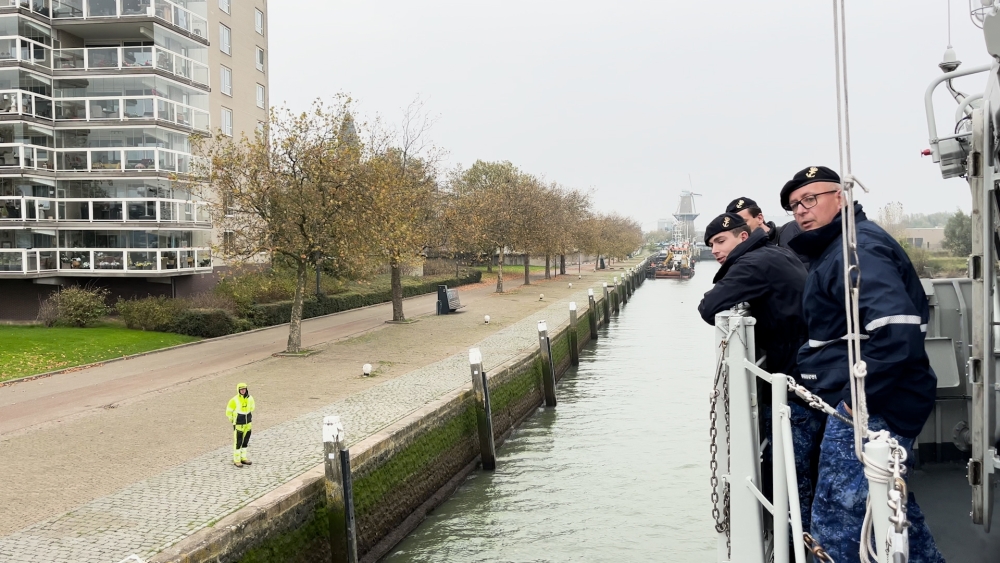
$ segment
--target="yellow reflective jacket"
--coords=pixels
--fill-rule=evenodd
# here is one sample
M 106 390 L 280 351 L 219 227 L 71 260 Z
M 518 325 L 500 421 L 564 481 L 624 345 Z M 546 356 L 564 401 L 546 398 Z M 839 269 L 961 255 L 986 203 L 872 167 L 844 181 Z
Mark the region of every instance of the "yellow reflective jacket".
M 246 388 L 246 384 L 242 383 L 237 386 L 237 394 L 229 402 L 226 410 L 226 414 L 231 423 L 237 425 L 249 425 L 252 421 L 252 412 L 255 407 L 255 401 L 248 391 L 246 398 L 239 394 L 239 389 Z

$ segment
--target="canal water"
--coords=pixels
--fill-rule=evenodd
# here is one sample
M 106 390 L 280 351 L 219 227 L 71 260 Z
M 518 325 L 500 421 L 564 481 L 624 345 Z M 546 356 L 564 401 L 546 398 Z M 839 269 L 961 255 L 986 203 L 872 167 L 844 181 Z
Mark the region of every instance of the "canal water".
M 715 542 L 710 510 L 708 426 L 709 396 L 714 359 L 712 328 L 703 322 L 695 309 L 718 267 L 714 262 L 702 262 L 692 280 L 648 280 L 619 315 L 581 355 L 580 367 L 565 374 L 558 387 L 558 407 L 538 409 L 498 450 L 496 472 L 475 471 L 446 503 L 439 507 L 383 561 L 394 563 L 439 562 L 601 562 L 635 561 L 706 562 L 715 558 Z

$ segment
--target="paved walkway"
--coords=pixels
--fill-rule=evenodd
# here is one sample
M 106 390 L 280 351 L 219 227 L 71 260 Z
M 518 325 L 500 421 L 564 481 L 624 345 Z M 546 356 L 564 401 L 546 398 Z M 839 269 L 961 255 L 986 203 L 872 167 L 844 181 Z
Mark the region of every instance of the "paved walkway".
M 0 539 L 0 561 L 25 562 L 114 563 L 133 553 L 147 557 L 248 503 L 321 462 L 320 424 L 324 415 L 337 414 L 343 418 L 351 441 L 359 440 L 468 381 L 467 346 L 463 345 L 458 353 L 371 386 L 333 402 L 255 432 L 251 451 L 256 462 L 253 468 L 238 470 L 230 466 L 230 446 L 216 447 L 147 478 L 131 482 L 109 494 L 92 499 L 63 514 L 42 520 Z M 544 318 L 555 326 L 567 317 L 567 301 L 586 302 L 586 286 L 591 286 L 615 272 L 588 276 L 587 285 L 559 291 L 564 297 L 482 339 L 477 345 L 482 349 L 488 370 L 536 343 L 536 320 Z M 460 321 L 461 315 L 433 318 L 438 324 L 429 323 L 422 332 L 431 341 L 437 326 Z M 154 447 L 146 454 L 136 451 L 134 459 L 139 463 L 156 460 Z M 86 444 L 75 443 L 63 428 L 67 449 L 86 449 Z M 241 338 L 251 338 L 254 334 L 216 342 L 242 347 Z M 228 370 L 236 377 L 256 366 L 245 365 Z M 48 458 L 58 464 L 60 452 L 46 452 Z M 558 283 L 563 285 L 577 276 L 563 276 Z M 555 294 L 555 284 L 538 286 Z M 109 378 L 112 383 L 135 375 Z M 198 351 L 189 355 L 196 357 L 208 355 Z M 383 346 L 379 341 L 371 341 L 372 346 Z M 522 295 L 521 302 L 535 297 Z M 297 403 L 301 404 L 306 397 L 298 396 Z M 50 425 L 61 426 L 58 419 Z

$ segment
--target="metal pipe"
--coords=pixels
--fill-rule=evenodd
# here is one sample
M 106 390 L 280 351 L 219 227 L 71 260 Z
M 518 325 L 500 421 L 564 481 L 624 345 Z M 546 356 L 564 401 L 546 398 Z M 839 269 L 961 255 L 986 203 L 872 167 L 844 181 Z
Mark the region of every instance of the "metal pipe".
M 932 158 L 935 163 L 940 161 L 940 155 L 938 151 L 938 137 L 933 105 L 933 93 L 937 86 L 946 81 L 955 78 L 990 71 L 993 64 L 973 67 L 962 70 L 956 70 L 942 75 L 935 78 L 927 88 L 925 92 L 925 112 L 927 121 L 929 138 L 931 144 Z
M 983 93 L 978 93 L 965 98 L 960 102 L 955 114 L 955 120 L 956 124 L 967 115 L 971 116 L 971 108 L 969 107 L 972 102 L 982 99 L 984 95 Z
M 782 430 L 782 420 L 788 418 L 787 405 L 787 385 L 783 374 L 774 374 L 770 378 L 771 388 L 772 421 L 771 425 L 772 433 L 772 484 L 774 543 L 774 561 L 779 562 L 789 561 L 789 531 L 790 491 L 786 484 L 787 478 L 784 460 L 785 450 L 791 448 L 791 441 L 786 442 L 786 437 Z
M 876 479 L 868 477 L 869 487 L 868 502 L 871 507 L 874 533 L 874 540 L 876 545 L 877 561 L 881 563 L 887 563 L 885 550 L 881 547 L 889 534 L 891 513 L 888 503 L 888 497 L 889 486 L 888 481 L 881 482 Z M 889 445 L 883 440 L 874 440 L 866 443 L 864 447 L 866 457 L 874 464 L 888 472 L 889 452 Z M 867 549 L 867 546 L 862 546 L 862 549 Z
M 806 563 L 800 500 L 798 496 L 797 479 L 794 456 L 794 447 L 784 449 L 784 463 L 788 492 L 790 519 L 792 530 L 792 539 L 794 548 L 796 563 Z M 781 419 L 781 432 L 788 443 L 792 443 L 792 434 L 790 417 L 784 415 Z

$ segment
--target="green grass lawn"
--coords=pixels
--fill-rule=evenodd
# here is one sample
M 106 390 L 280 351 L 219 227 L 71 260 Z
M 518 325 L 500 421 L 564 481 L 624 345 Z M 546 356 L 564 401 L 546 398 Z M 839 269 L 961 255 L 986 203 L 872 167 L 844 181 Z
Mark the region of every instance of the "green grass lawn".
M 177 334 L 139 331 L 109 324 L 91 328 L 48 328 L 40 326 L 0 326 L 0 342 L 4 343 L 0 350 L 0 381 L 21 377 L 158 349 L 197 340 L 198 338 Z

